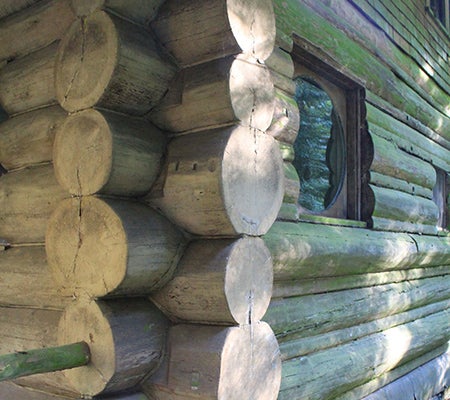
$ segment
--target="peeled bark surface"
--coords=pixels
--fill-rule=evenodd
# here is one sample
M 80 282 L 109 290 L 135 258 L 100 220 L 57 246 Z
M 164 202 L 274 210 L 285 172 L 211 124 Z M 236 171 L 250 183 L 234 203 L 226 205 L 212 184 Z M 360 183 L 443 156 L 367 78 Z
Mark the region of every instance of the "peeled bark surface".
M 181 260 L 172 280 L 150 298 L 166 313 L 174 319 L 193 322 L 239 324 L 256 323 L 262 318 L 266 311 L 270 301 L 272 289 L 272 269 L 271 256 L 262 239 L 245 237 L 235 240 L 200 240 L 190 243 Z
M 59 129 L 56 138 L 54 148 L 54 161 L 56 178 L 63 188 L 75 195 L 86 195 L 98 193 L 126 196 L 138 196 L 147 193 L 150 189 L 159 172 L 165 141 L 162 133 L 148 122 L 140 119 L 128 117 L 105 111 L 90 109 L 70 115 Z
M 228 0 L 224 2 L 220 0 L 201 0 L 193 2 L 186 0 L 166 0 L 151 26 L 162 43 L 181 65 L 191 65 L 243 52 L 261 60 L 267 59 L 273 51 L 275 36 L 275 17 L 271 0 L 248 0 L 244 2 L 236 0 Z
M 250 399 L 273 400 L 277 398 L 281 375 L 281 366 L 278 347 L 275 337 L 269 326 L 263 322 L 249 326 L 233 327 L 199 326 L 193 325 L 178 325 L 171 328 L 168 339 L 169 347 L 168 361 L 155 376 L 142 384 L 144 391 L 151 399 L 159 400 L 168 399 L 172 400 L 189 398 L 206 400 L 221 399 Z
M 146 198 L 151 205 L 161 210 L 168 218 L 191 233 L 202 235 L 237 235 L 241 234 L 258 235 L 265 234 L 274 221 L 280 208 L 284 191 L 282 161 L 279 149 L 274 139 L 257 131 L 243 127 L 231 127 L 177 137 L 169 143 L 167 163 L 159 182 Z
M 13 15 L 0 21 L 0 36 L 2 39 L 0 43 L 0 60 L 12 59 L 24 56 L 34 51 L 47 46 L 53 42 L 60 39 L 76 17 L 70 7 L 68 0 L 43 0 L 21 12 Z
M 50 269 L 47 262 L 44 246 L 31 246 L 27 247 L 10 248 L 5 251 L 0 252 L 0 304 L 12 306 L 25 306 L 41 308 L 63 309 L 71 300 L 70 293 L 65 291 L 55 283 Z
M 139 299 L 128 299 L 124 300 L 94 301 L 80 301 L 66 309 L 60 321 L 58 332 L 58 340 L 60 345 L 84 341 L 89 345 L 91 356 L 91 361 L 88 365 L 64 371 L 65 375 L 81 395 L 93 396 L 102 393 L 108 393 L 132 388 L 147 375 L 152 373 L 158 366 L 164 354 L 167 322 L 163 315 L 148 301 Z
M 67 195 L 64 191 L 58 184 L 54 176 L 53 165 L 44 165 L 42 166 L 29 168 L 9 173 L 0 178 L 0 238 L 6 239 L 10 243 L 43 243 L 45 239 L 45 233 L 48 219 L 59 203 Z
M 53 159 L 53 145 L 56 132 L 65 120 L 66 112 L 58 106 L 52 106 L 16 116 L 5 121 L 0 124 L 0 163 L 5 169 L 9 170 L 23 167 L 50 161 Z
M 87 16 L 99 9 L 106 9 L 125 18 L 145 26 L 151 22 L 157 14 L 159 8 L 164 1 L 165 0 L 71 0 L 71 6 L 78 16 L 82 17 Z
M 164 218 L 151 209 L 142 204 L 118 200 L 85 197 L 68 199 L 61 203 L 50 218 L 46 238 L 46 248 L 48 261 L 58 283 L 71 291 L 96 297 L 111 295 L 146 295 L 160 287 L 168 281 L 181 256 L 184 246 L 184 239 L 180 232 Z
M 264 131 L 271 123 L 274 107 L 274 91 L 269 69 L 252 57 L 242 54 L 235 57 L 227 57 L 181 70 L 178 77 L 173 83 L 167 96 L 156 109 L 151 112 L 152 121 L 163 129 L 173 132 L 180 132 L 203 129 L 236 122 Z
M 2 18 L 6 17 L 27 7 L 39 2 L 40 0 L 3 0 L 0 5 L 0 18 Z
M 10 62 L 0 69 L 0 106 L 10 115 L 12 115 L 57 103 L 54 87 L 54 68 L 58 43 L 58 41 L 44 48 L 19 59 Z
M 275 89 L 275 104 L 273 118 L 271 123 L 266 133 L 274 137 L 281 142 L 289 144 L 293 144 L 297 137 L 300 125 L 300 113 L 295 98 L 278 89 Z
M 143 115 L 156 105 L 167 90 L 168 84 L 175 74 L 175 67 L 160 54 L 150 34 L 142 28 L 101 11 L 97 11 L 85 18 L 74 22 L 62 40 L 58 52 L 55 70 L 55 83 L 57 98 L 62 107 L 71 112 L 78 111 L 95 106 L 136 115 Z

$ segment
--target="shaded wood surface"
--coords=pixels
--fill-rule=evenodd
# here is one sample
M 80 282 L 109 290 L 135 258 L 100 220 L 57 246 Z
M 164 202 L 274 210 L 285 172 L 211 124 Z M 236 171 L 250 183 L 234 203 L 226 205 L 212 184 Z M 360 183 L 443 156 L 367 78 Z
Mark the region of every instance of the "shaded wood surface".
M 3 18 L 14 13 L 23 9 L 33 4 L 37 3 L 42 0 L 3 0 L 0 6 L 0 18 Z

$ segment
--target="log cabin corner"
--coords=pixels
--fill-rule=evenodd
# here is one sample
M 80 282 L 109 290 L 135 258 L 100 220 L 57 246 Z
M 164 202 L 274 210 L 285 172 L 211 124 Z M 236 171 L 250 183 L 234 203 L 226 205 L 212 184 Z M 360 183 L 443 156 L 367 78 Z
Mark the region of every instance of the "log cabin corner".
M 0 400 L 114 399 L 119 400 L 435 400 L 450 399 L 450 45 L 450 0 L 0 0 Z

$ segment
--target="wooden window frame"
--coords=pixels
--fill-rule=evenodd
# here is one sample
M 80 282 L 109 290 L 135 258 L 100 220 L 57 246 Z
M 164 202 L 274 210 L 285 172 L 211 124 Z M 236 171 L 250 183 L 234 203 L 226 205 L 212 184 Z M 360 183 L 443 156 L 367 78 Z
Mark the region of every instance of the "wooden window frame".
M 431 3 L 432 0 L 426 0 L 426 9 L 427 11 L 433 18 L 438 24 L 441 27 L 448 33 L 446 34 L 450 34 L 450 0 L 440 0 L 443 1 L 444 11 L 444 20 L 442 21 L 434 12 Z
M 346 171 L 343 186 L 341 190 L 344 193 L 338 195 L 334 204 L 327 209 L 320 213 L 313 213 L 299 206 L 300 220 L 305 219 L 309 220 L 311 216 L 317 216 L 320 223 L 320 217 L 329 217 L 341 220 L 364 221 L 366 217 L 362 204 L 362 152 L 361 133 L 364 128 L 365 108 L 364 104 L 365 98 L 364 87 L 357 81 L 349 77 L 321 57 L 312 53 L 309 45 L 303 41 L 295 43 L 292 55 L 295 68 L 294 78 L 298 77 L 299 65 L 303 66 L 339 88 L 345 96 L 346 120 L 346 128 L 344 133 L 346 148 Z

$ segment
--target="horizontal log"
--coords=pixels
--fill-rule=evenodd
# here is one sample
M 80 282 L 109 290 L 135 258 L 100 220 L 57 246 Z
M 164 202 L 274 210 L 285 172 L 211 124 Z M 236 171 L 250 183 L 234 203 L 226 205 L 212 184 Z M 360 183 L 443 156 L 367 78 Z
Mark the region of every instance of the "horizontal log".
M 370 183 L 376 186 L 385 188 L 404 192 L 412 195 L 416 195 L 425 198 L 432 199 L 433 197 L 432 189 L 425 188 L 416 184 L 412 184 L 404 180 L 385 175 L 372 171 L 370 173 Z
M 80 301 L 69 307 L 63 313 L 58 330 L 58 341 L 60 345 L 82 341 L 88 343 L 91 355 L 91 362 L 84 367 L 66 370 L 63 373 L 82 396 L 92 396 L 102 393 L 111 393 L 132 388 L 146 376 L 152 373 L 159 365 L 164 355 L 166 334 L 168 328 L 167 321 L 161 313 L 148 301 L 139 299 L 127 299 L 126 300 L 94 301 L 90 300 Z
M 408 153 L 416 155 L 423 160 L 427 161 L 440 168 L 446 170 L 450 170 L 449 151 L 445 147 L 438 146 L 420 133 L 403 122 L 398 120 L 387 113 L 366 102 L 367 115 L 367 119 L 369 123 L 369 131 L 374 134 L 394 143 L 401 149 Z
M 38 2 L 42 0 L 5 0 L 1 2 L 0 9 L 0 18 L 2 18 L 6 17 Z
M 285 191 L 283 201 L 283 203 L 288 203 L 297 205 L 300 192 L 300 179 L 298 173 L 296 169 L 291 162 L 283 162 L 284 170 L 284 183 Z
M 274 139 L 253 129 L 242 127 L 231 127 L 176 137 L 169 143 L 166 167 L 161 175 L 162 183 L 155 188 L 163 190 L 152 190 L 145 200 L 160 210 L 175 223 L 192 233 L 202 235 L 237 235 L 241 234 L 258 235 L 264 234 L 270 227 L 275 219 L 281 205 L 284 190 L 282 163 L 280 152 Z
M 419 261 L 416 245 L 413 239 L 406 234 L 400 234 L 377 232 L 366 229 L 356 229 L 349 227 L 343 227 L 304 223 L 276 222 L 264 237 L 266 244 L 272 255 L 274 266 L 274 281 L 302 280 L 306 278 L 327 277 L 404 269 L 430 265 L 439 265 L 442 256 L 438 256 L 437 264 L 433 264 L 433 256 L 423 263 Z M 440 243 L 437 237 L 436 242 Z
M 420 356 L 447 342 L 450 331 L 448 324 L 449 309 L 418 320 L 383 331 L 340 346 L 284 362 L 283 367 L 283 378 L 279 396 L 280 400 L 296 398 L 307 398 L 311 400 L 321 400 L 327 398 L 334 398 L 355 387 L 362 384 Z
M 372 217 L 371 227 L 375 230 L 383 231 L 402 232 L 410 232 L 428 235 L 438 235 L 439 230 L 437 225 L 432 225 L 407 222 L 378 217 Z
M 46 250 L 49 264 L 56 280 L 62 286 L 71 291 L 97 297 L 109 295 L 148 295 L 151 291 L 159 288 L 167 282 L 176 266 L 184 248 L 184 239 L 180 232 L 164 218 L 148 207 L 140 203 L 90 197 L 68 199 L 61 202 L 49 220 L 46 238 Z
M 278 336 L 285 336 L 294 333 L 298 336 L 316 335 L 333 330 L 346 328 L 391 315 L 436 302 L 444 300 L 450 297 L 450 290 L 449 286 L 450 280 L 450 275 L 441 276 L 357 289 L 287 298 L 272 299 L 270 306 L 264 318 Z
M 436 265 L 448 265 L 448 251 L 450 244 L 450 236 L 435 237 L 420 235 L 411 235 L 417 245 L 418 253 L 418 257 L 422 265 L 430 264 L 430 262 Z
M 295 154 L 293 145 L 281 141 L 277 141 L 282 155 L 283 161 L 290 162 L 294 161 Z
M 4 307 L 0 307 L 0 350 L 1 354 L 25 351 L 31 348 L 46 348 L 58 345 L 57 336 L 58 324 L 62 314 L 61 311 L 26 308 Z M 71 385 L 64 376 L 62 372 L 55 372 L 19 378 L 13 382 L 20 385 L 63 396 L 70 396 L 75 397 L 76 390 Z
M 374 156 L 370 171 L 373 171 L 412 183 L 432 190 L 436 183 L 436 171 L 432 165 L 416 157 L 412 156 L 401 150 L 394 144 L 383 138 L 373 134 L 371 136 L 374 147 Z
M 208 400 L 229 398 L 244 399 L 259 399 L 276 400 L 280 384 L 281 366 L 277 342 L 269 326 L 263 322 L 251 326 L 239 327 L 227 327 L 184 325 L 177 325 L 171 328 L 168 339 L 169 347 L 169 355 L 168 360 L 158 373 L 143 384 L 143 390 L 152 399 L 158 400 L 169 399 L 173 400 L 191 398 Z
M 35 349 L 0 355 L 0 381 L 9 380 L 24 376 L 34 375 L 42 373 L 52 372 L 79 367 L 84 366 L 90 361 L 90 354 L 88 345 L 84 342 L 79 342 L 56 347 L 50 347 L 43 349 Z
M 271 124 L 267 130 L 266 133 L 274 137 L 278 140 L 285 143 L 292 144 L 294 143 L 297 137 L 300 125 L 300 113 L 295 98 L 278 89 L 275 89 L 275 102 L 273 118 Z
M 450 352 L 447 352 L 442 355 L 417 368 L 406 375 L 373 393 L 364 398 L 364 400 L 385 400 L 397 398 L 408 399 L 431 399 L 432 396 L 441 392 L 446 387 L 450 386 Z
M 55 69 L 55 85 L 57 98 L 62 107 L 71 112 L 78 111 L 95 106 L 136 115 L 143 115 L 156 105 L 167 90 L 168 84 L 175 74 L 175 67 L 160 54 L 151 35 L 142 28 L 101 11 L 98 11 L 73 23 L 62 40 L 58 52 Z M 98 60 L 102 60 L 102 68 L 99 68 Z
M 235 0 L 227 1 L 225 5 L 221 0 L 204 0 L 193 2 L 174 0 L 166 0 L 160 10 L 157 17 L 150 25 L 163 45 L 174 56 L 178 63 L 185 66 L 204 62 L 214 59 L 243 52 L 249 54 L 261 60 L 267 59 L 273 51 L 275 35 L 275 19 L 271 0 L 251 0 L 244 2 Z
M 291 54 L 276 46 L 273 51 L 270 55 L 265 62 L 269 69 L 274 72 L 288 78 L 292 80 L 294 73 L 294 63 Z
M 307 294 L 324 293 L 348 289 L 353 289 L 373 286 L 406 281 L 442 275 L 450 273 L 450 266 L 446 265 L 441 267 L 421 268 L 383 272 L 366 273 L 358 275 L 349 275 L 330 277 L 302 279 L 301 281 L 278 281 L 274 283 L 272 298 L 303 296 Z
M 404 312 L 354 326 L 316 335 L 303 337 L 297 337 L 296 334 L 279 339 L 282 361 L 294 359 L 305 355 L 339 346 L 391 328 L 405 324 L 448 309 L 450 303 L 449 299 L 443 301 L 431 304 Z
M 85 17 L 99 9 L 105 9 L 124 18 L 145 26 L 149 24 L 154 18 L 156 16 L 160 6 L 165 0 L 70 0 L 72 8 L 78 16 Z
M 179 264 L 172 280 L 160 290 L 152 295 L 151 299 L 168 315 L 173 319 L 201 323 L 222 324 L 250 324 L 258 322 L 264 316 L 270 301 L 273 281 L 271 256 L 262 239 L 246 237 L 235 240 L 201 240 L 190 243 Z
M 53 166 L 50 164 L 29 168 L 9 173 L 1 177 L 0 192 L 0 237 L 5 239 L 10 243 L 43 243 L 44 241 L 48 218 L 61 200 L 67 196 L 64 191 L 58 184 L 54 176 Z
M 62 187 L 74 195 L 86 195 L 98 193 L 123 196 L 138 196 L 147 193 L 158 175 L 165 146 L 165 139 L 160 131 L 146 121 L 105 111 L 90 109 L 70 115 L 58 130 L 54 146 L 54 165 L 56 178 Z
M 438 222 L 439 212 L 437 205 L 431 200 L 385 188 L 383 188 L 372 185 L 370 187 L 374 194 L 375 200 L 375 207 L 373 213 L 373 217 L 381 218 L 390 220 L 410 223 L 411 225 L 418 224 L 436 226 Z M 374 226 L 377 224 L 374 219 Z
M 63 309 L 72 299 L 71 294 L 55 284 L 52 274 L 47 262 L 44 246 L 30 246 L 24 247 L 10 248 L 0 253 L 0 304 L 6 306 L 26 306 L 40 308 Z
M 274 89 L 270 73 L 267 67 L 251 56 L 241 55 L 223 58 L 181 70 L 179 76 L 169 89 L 169 95 L 151 112 L 151 119 L 158 126 L 165 130 L 173 132 L 183 132 L 239 122 L 240 124 L 264 131 L 271 123 L 274 107 Z
M 13 15 L 0 21 L 0 35 L 2 38 L 0 45 L 0 60 L 9 60 L 24 56 L 34 51 L 47 46 L 57 40 L 60 40 L 75 18 L 68 1 L 64 0 L 45 0 L 39 2 L 23 11 Z
M 5 121 L 0 124 L 0 162 L 3 167 L 9 170 L 51 161 L 53 158 L 53 145 L 56 132 L 64 121 L 66 116 L 66 112 L 58 106 L 52 106 L 16 116 Z
M 44 48 L 19 59 L 10 62 L 0 69 L 0 103 L 4 110 L 10 115 L 32 110 L 57 103 L 56 96 L 54 89 L 54 68 L 58 43 L 58 41 Z

